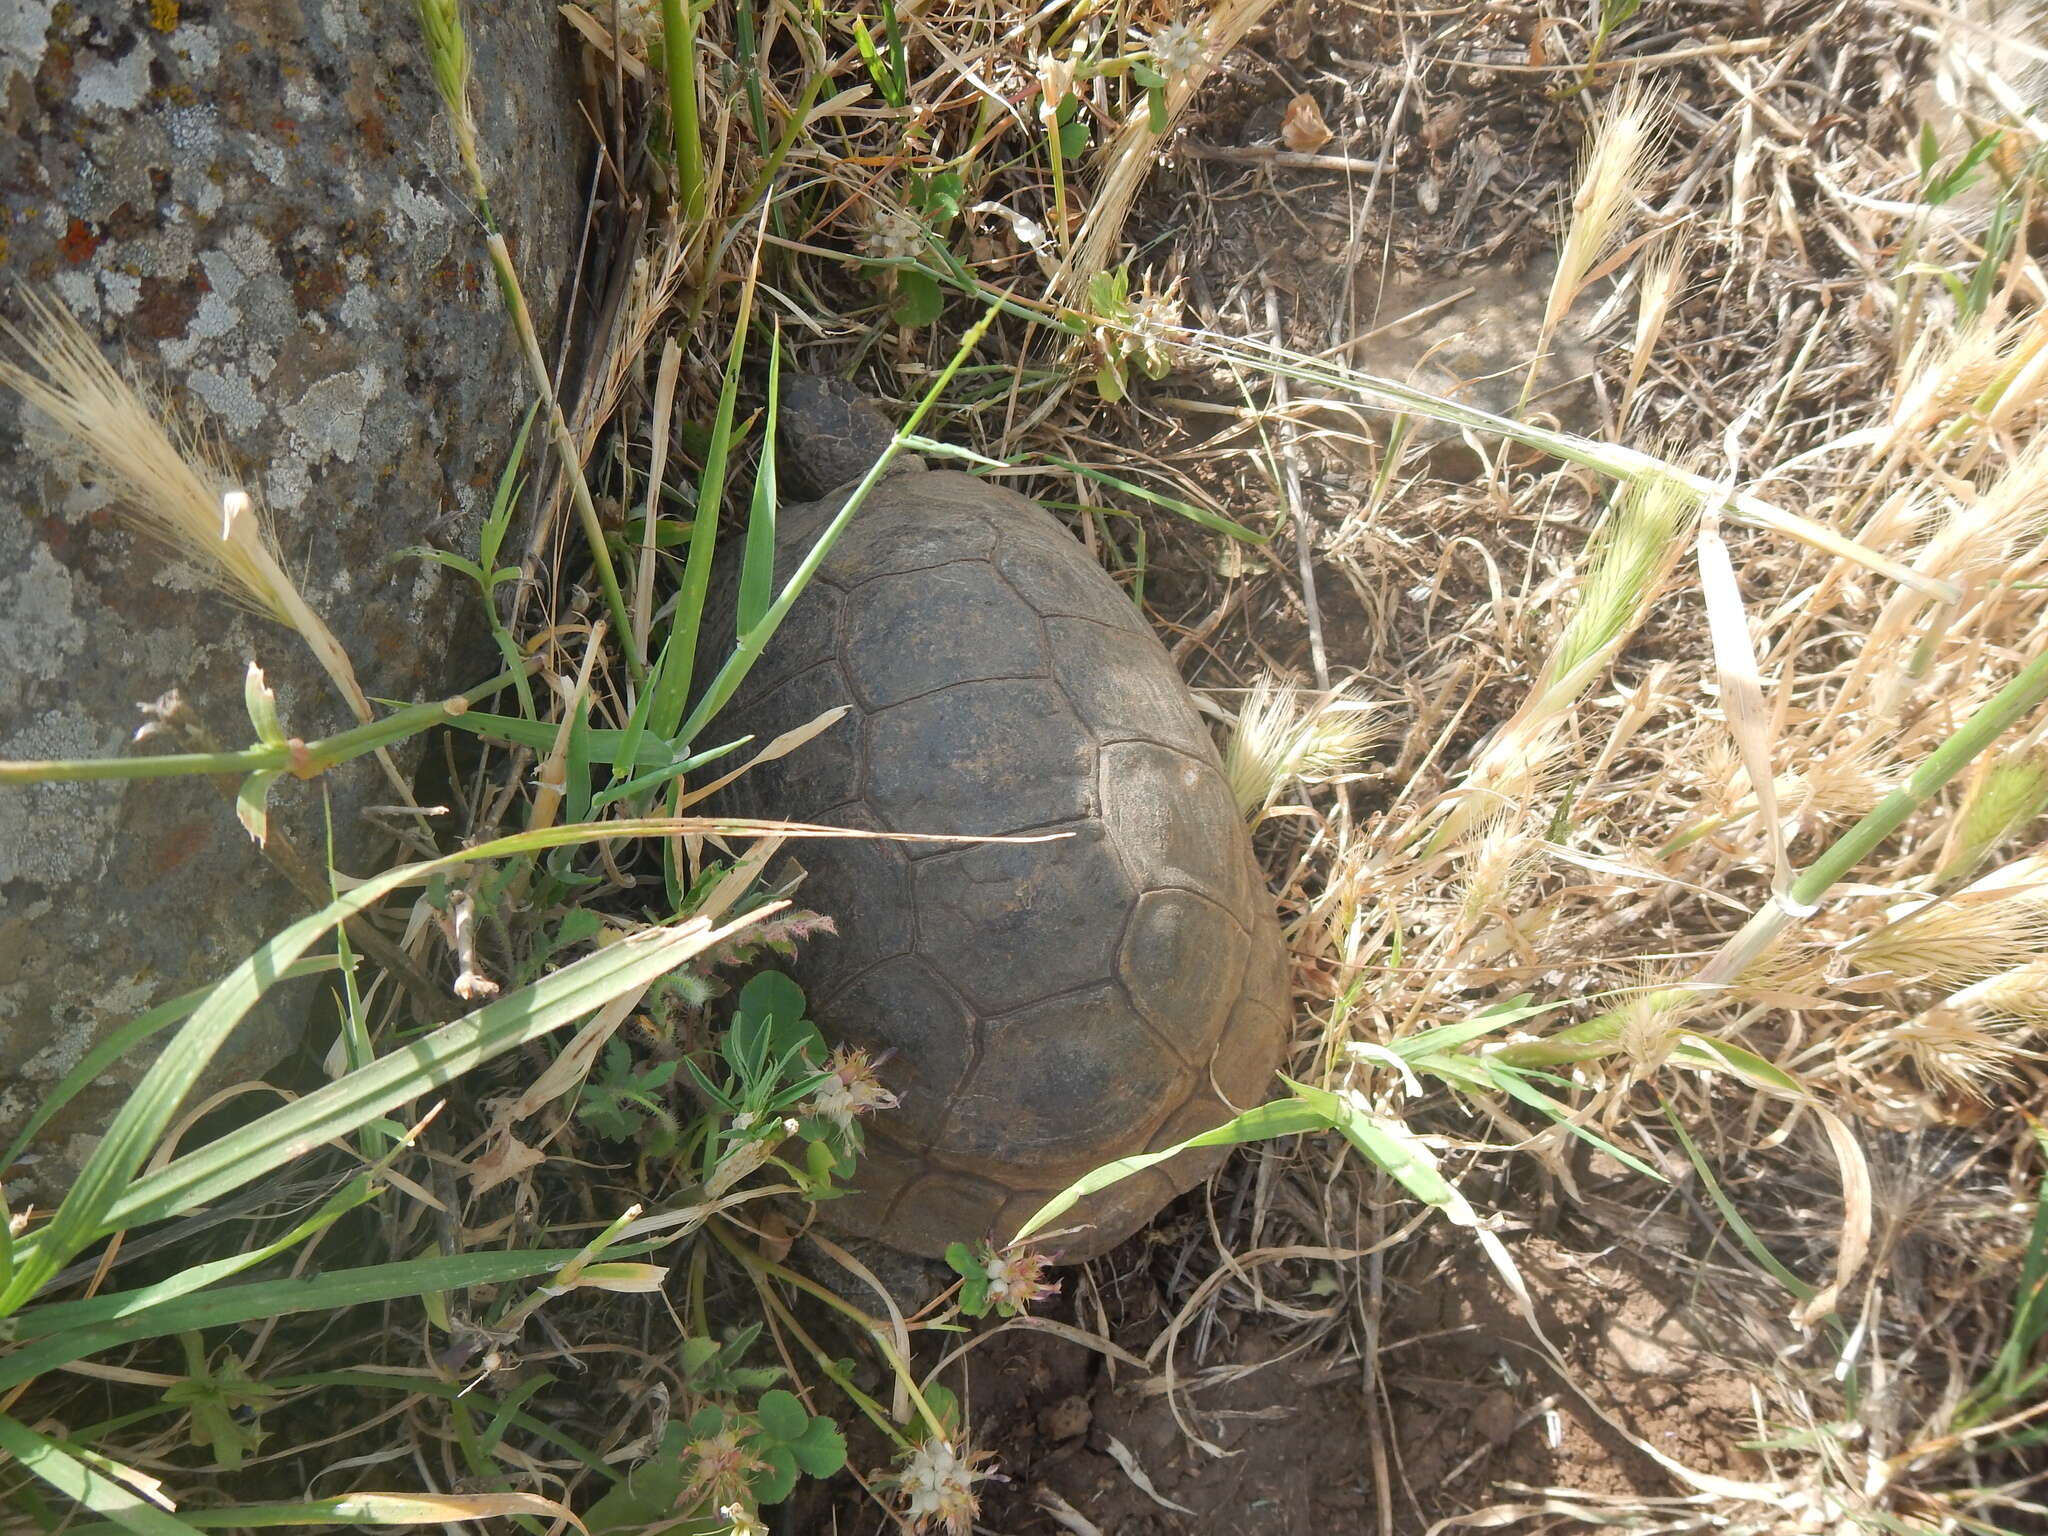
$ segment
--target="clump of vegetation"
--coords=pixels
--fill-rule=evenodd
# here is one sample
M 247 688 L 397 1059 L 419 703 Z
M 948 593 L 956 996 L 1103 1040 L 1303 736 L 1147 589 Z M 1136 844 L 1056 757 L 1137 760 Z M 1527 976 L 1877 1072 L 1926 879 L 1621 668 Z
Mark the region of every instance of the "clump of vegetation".
M 1238 250 L 1220 195 L 1144 205 L 1167 144 L 1222 175 L 1346 174 L 1347 273 L 1397 238 L 1378 156 L 1170 139 L 1197 100 L 1242 101 L 1223 63 L 1285 8 L 1242 2 L 1209 12 L 802 11 L 777 5 L 569 7 L 605 97 L 609 207 L 656 210 L 621 258 L 623 305 L 575 400 L 559 399 L 490 200 L 460 6 L 421 0 L 423 37 L 553 471 L 519 437 L 476 551 L 420 550 L 479 585 L 504 670 L 460 699 L 379 712 L 281 566 L 256 507 L 56 310 L 40 308 L 1 372 L 184 558 L 311 645 L 362 724 L 328 741 L 298 742 L 252 665 L 247 749 L 157 735 L 189 750 L 103 762 L 0 764 L 0 781 L 233 775 L 241 824 L 281 857 L 269 797 L 436 727 L 474 743 L 460 850 L 333 890 L 216 986 L 133 1019 L 72 1071 L 2 1159 L 120 1054 L 157 1039 L 157 1061 L 57 1210 L 0 1212 L 0 1500 L 42 1530 L 79 1508 L 131 1531 L 236 1523 L 582 1522 L 593 1531 L 762 1529 L 763 1511 L 848 1465 L 913 1528 L 968 1529 L 992 1463 L 927 1347 L 1046 1299 L 1038 1256 L 961 1237 L 947 1258 L 958 1287 L 913 1317 L 851 1251 L 830 1286 L 791 1260 L 798 1214 L 857 1179 L 863 1120 L 892 1103 L 875 1061 L 828 1045 L 777 962 L 824 922 L 759 883 L 786 826 L 692 815 L 728 776 L 807 743 L 726 740 L 717 717 L 834 540 L 858 536 L 857 499 L 787 582 L 774 572 L 776 383 L 789 356 L 863 375 L 917 405 L 896 446 L 1029 471 L 1156 618 L 1224 714 L 1233 790 L 1260 832 L 1298 968 L 1299 1047 L 1274 1100 L 1184 1145 L 1261 1143 L 1262 1173 L 1160 1273 L 1167 1323 L 1141 1360 L 1180 1411 L 1206 1382 L 1175 1367 L 1223 1307 L 1266 1308 L 1287 1344 L 1369 1361 L 1371 1433 L 1402 1447 L 1384 1371 L 1390 1271 L 1409 1253 L 1482 1253 L 1534 1357 L 1718 1527 L 2016 1532 L 2037 1516 L 2048 1231 L 2038 1131 L 2043 915 L 2043 289 L 2024 248 L 2043 146 L 1994 58 L 1917 7 L 1838 15 L 1825 69 L 1781 36 L 1665 4 L 1463 12 L 1449 31 L 1385 37 L 1386 78 L 1355 82 L 1360 122 L 1424 120 L 1432 154 L 1476 58 L 1532 72 L 1530 138 L 1556 149 L 1559 262 L 1517 369 L 1533 399 L 1566 316 L 1611 311 L 1608 412 L 1577 432 L 1491 414 L 1360 369 L 1351 281 L 1282 301 L 1272 274 L 1193 272 L 1175 250 Z M 1536 1208 L 1601 1251 L 1639 1251 L 1722 1324 L 1711 1364 L 1740 1374 L 1754 1418 L 1702 1467 L 1619 1421 L 1571 1340 L 1545 1332 L 1515 1214 Z M 279 979 L 330 975 L 342 1015 L 330 1083 L 213 1140 L 155 1161 L 219 1042 Z M 1404 1492 L 1385 1455 L 1368 1458 L 1381 1510 L 1502 1525 L 1554 1516 L 1650 1530 L 1672 1513 L 1661 1491 L 1447 1507 Z M 1946 132 L 1872 104 L 1909 26 L 1960 106 Z M 1470 471 L 1367 428 L 1386 417 L 1442 421 L 1480 450 Z M 736 622 L 721 630 L 706 597 L 721 540 L 741 563 Z M 1075 1200 L 1180 1148 L 1098 1170 L 1034 1216 L 1042 1232 Z M 159 1231 L 181 1240 L 174 1272 L 134 1266 Z M 337 1403 L 373 1407 L 330 1441 Z

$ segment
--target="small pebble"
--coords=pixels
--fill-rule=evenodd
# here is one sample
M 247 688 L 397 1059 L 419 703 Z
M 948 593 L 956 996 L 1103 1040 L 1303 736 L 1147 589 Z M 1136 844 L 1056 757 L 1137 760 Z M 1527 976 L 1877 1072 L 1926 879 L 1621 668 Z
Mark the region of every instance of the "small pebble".
M 1079 1395 L 1069 1395 L 1040 1410 L 1036 1420 L 1039 1430 L 1048 1441 L 1057 1442 L 1072 1439 L 1085 1434 L 1091 1428 L 1093 1416 L 1091 1407 L 1087 1399 Z

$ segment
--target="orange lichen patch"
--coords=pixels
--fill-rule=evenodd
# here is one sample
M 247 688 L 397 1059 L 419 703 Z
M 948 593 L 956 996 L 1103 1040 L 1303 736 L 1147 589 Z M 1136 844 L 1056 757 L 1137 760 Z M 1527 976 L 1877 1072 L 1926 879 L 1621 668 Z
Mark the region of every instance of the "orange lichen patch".
M 67 265 L 80 265 L 91 259 L 101 243 L 101 237 L 82 219 L 72 218 L 59 242 L 59 249 Z
M 150 0 L 148 17 L 150 26 L 155 30 L 165 33 L 173 32 L 180 23 L 180 8 L 178 0 Z

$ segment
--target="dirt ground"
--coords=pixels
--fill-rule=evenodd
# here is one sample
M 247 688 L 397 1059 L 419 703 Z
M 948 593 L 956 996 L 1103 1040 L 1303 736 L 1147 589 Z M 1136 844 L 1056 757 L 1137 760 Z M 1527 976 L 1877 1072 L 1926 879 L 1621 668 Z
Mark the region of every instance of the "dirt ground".
M 1189 1376 L 1210 1379 L 1176 1405 L 1073 1345 L 1031 1332 L 1013 1332 L 983 1352 L 973 1378 L 987 1443 L 1001 1446 L 1010 1481 L 983 1501 L 991 1528 L 1028 1536 L 1075 1529 L 1055 1513 L 1063 1503 L 1105 1532 L 1145 1536 L 1388 1530 L 1413 1534 L 1507 1494 L 1557 1487 L 1588 1495 L 1666 1496 L 1683 1490 L 1649 1457 L 1633 1447 L 1548 1368 L 1504 1287 L 1467 1245 L 1452 1252 L 1424 1242 L 1407 1261 L 1428 1275 L 1427 1284 L 1392 1283 L 1376 1374 L 1364 1361 L 1295 1350 L 1254 1314 L 1229 1318 L 1181 1366 Z M 1613 1420 L 1669 1456 L 1702 1471 L 1743 1477 L 1757 1469 L 1739 1450 L 1750 1394 L 1739 1371 L 1715 1363 L 1684 1326 L 1685 1306 L 1659 1299 L 1660 1277 L 1626 1254 L 1591 1255 L 1539 1238 L 1520 1245 L 1517 1255 L 1547 1331 Z M 1124 1278 L 1107 1299 L 1119 1341 L 1136 1350 L 1163 1314 L 1154 1276 L 1141 1270 Z M 1381 1509 L 1373 1460 L 1383 1446 L 1395 1501 Z
M 1013 1322 L 971 1350 L 963 1372 L 974 1445 L 996 1452 L 996 1477 L 983 1485 L 979 1528 L 1021 1536 L 1098 1531 L 1114 1536 L 1220 1536 L 1224 1533 L 1386 1532 L 1417 1536 L 1485 1508 L 1535 1502 L 1547 1489 L 1585 1509 L 1611 1498 L 1639 1509 L 1692 1492 L 1643 1447 L 1701 1474 L 1744 1481 L 1766 1468 L 1743 1444 L 1755 1434 L 1745 1370 L 1705 1345 L 1716 1325 L 1647 1246 L 1530 1235 L 1515 1243 L 1515 1256 L 1543 1327 L 1572 1370 L 1569 1383 L 1547 1362 L 1516 1299 L 1470 1243 L 1423 1235 L 1393 1253 L 1374 1341 L 1347 1329 L 1334 1284 L 1320 1309 L 1300 1307 L 1300 1294 L 1262 1310 L 1241 1287 L 1225 1286 L 1222 1303 L 1188 1315 L 1172 1349 L 1172 1389 L 1159 1345 L 1195 1281 L 1184 1236 L 1199 1200 L 1188 1200 L 1035 1312 L 1063 1332 Z M 828 1518 L 841 1531 L 887 1531 L 891 1523 L 849 1486 Z M 819 1528 L 825 1513 L 802 1499 L 777 1528 L 789 1533 Z M 1108 1339 L 1152 1368 L 1141 1369 L 1076 1341 L 1074 1334 Z

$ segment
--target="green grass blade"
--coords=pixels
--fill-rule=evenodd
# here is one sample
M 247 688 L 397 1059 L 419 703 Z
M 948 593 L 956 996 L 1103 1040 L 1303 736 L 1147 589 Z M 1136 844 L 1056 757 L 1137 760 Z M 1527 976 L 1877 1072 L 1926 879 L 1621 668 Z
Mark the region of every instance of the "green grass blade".
M 623 772 L 629 767 L 643 771 L 674 769 L 677 763 L 672 743 L 644 732 L 635 733 L 631 727 L 589 731 L 590 748 L 595 758 L 612 760 L 615 772 Z M 496 740 L 542 752 L 551 751 L 558 727 L 549 723 L 474 711 L 446 722 L 453 728 L 464 730 L 488 740 Z M 684 760 L 685 769 L 703 765 L 743 744 L 736 741 Z
M 1645 1162 L 1580 1124 L 1565 1105 L 1543 1093 L 1528 1082 L 1524 1073 L 1496 1060 L 1486 1062 L 1490 1081 L 1502 1091 L 1527 1106 L 1534 1109 L 1582 1140 L 1656 1183 L 1669 1183 L 1667 1178 Z
M 758 623 L 746 632 L 674 736 L 688 744 L 733 695 L 875 484 L 879 483 L 906 442 L 913 438 L 924 418 L 1001 311 L 993 305 L 966 331 L 958 348 L 878 460 L 852 490 L 836 515 L 815 541 Z
M 1271 535 L 1259 533 L 1219 514 L 1180 499 L 1150 490 L 1118 476 L 1053 455 L 1040 455 L 1043 461 L 1161 509 L 1170 511 L 1211 531 L 1245 543 L 1262 546 L 1270 542 Z
M 582 823 L 588 820 L 592 788 L 591 769 L 593 758 L 592 730 L 589 723 L 590 701 L 585 697 L 576 700 L 570 726 L 564 766 L 565 778 L 562 818 L 565 823 Z
M 748 735 L 717 747 L 656 768 L 609 787 L 592 799 L 590 809 L 593 814 L 617 802 L 654 790 L 685 774 L 725 756 L 752 741 L 754 736 Z
M 1740 1214 L 1723 1189 L 1695 1143 L 1669 1104 L 1663 1105 L 1665 1115 L 1707 1193 L 1730 1228 L 1755 1261 L 1802 1303 L 1818 1294 L 1817 1289 L 1798 1277 L 1776 1258 Z
M 1016 1240 L 1021 1241 L 1058 1219 L 1084 1197 L 1190 1150 L 1236 1144 L 1331 1129 L 1329 1117 L 1298 1099 L 1276 1100 L 1246 1111 L 1218 1127 L 1186 1139 L 1166 1149 L 1115 1160 L 1083 1176 L 1047 1201 L 1018 1229 Z
M 591 735 L 593 750 L 610 762 L 615 779 L 633 766 L 644 766 L 643 757 L 664 761 L 673 755 L 667 741 L 651 737 L 647 730 L 648 719 L 656 698 L 660 695 L 663 656 L 657 654 L 644 685 L 635 696 L 625 727 L 617 732 L 593 731 Z
M 1957 1412 L 1957 1423 L 1972 1428 L 2022 1404 L 2024 1389 L 2039 1382 L 2045 1369 L 2038 1365 L 2028 1370 L 2048 1332 L 2048 1179 L 2036 1189 L 2030 1234 L 2017 1277 L 2012 1319 L 2000 1348 L 1985 1378 L 1967 1395 Z M 2031 1128 L 2039 1149 L 2048 1153 L 2048 1131 L 2037 1125 Z
M 762 445 L 747 527 L 737 601 L 737 633 L 742 636 L 755 627 L 766 612 L 772 599 L 776 544 L 778 492 L 776 458 L 776 426 L 779 410 L 780 333 L 770 353 L 766 408 L 763 420 Z
M 537 711 L 517 645 L 499 615 L 494 595 L 497 584 L 497 559 L 522 482 L 518 473 L 541 402 L 537 398 L 529 407 L 510 450 L 495 491 L 492 506 L 483 523 L 479 538 L 482 596 L 486 617 L 503 659 L 514 674 L 514 684 L 524 717 L 537 719 Z
M 165 1047 L 111 1124 L 50 1222 L 21 1243 L 17 1267 L 0 1299 L 0 1317 L 18 1310 L 76 1254 L 96 1238 L 116 1228 L 108 1225 L 109 1213 L 128 1192 L 138 1170 L 170 1124 L 187 1095 L 227 1037 L 274 982 L 334 925 L 364 908 L 396 883 L 389 876 L 369 883 L 320 912 L 301 920 L 261 945 L 207 995 Z
M 643 931 L 597 951 L 251 1123 L 137 1181 L 104 1211 L 103 1231 L 167 1218 L 227 1193 L 321 1143 L 345 1135 L 491 1059 L 574 1022 L 632 990 L 644 986 L 767 913 L 765 906 L 717 929 L 699 921 L 668 929 Z
M 696 17 L 693 0 L 661 0 L 663 49 L 679 200 L 687 231 L 704 217 L 704 161 L 697 100 Z
M 0 1449 L 31 1473 L 123 1531 L 140 1536 L 187 1536 L 190 1528 L 173 1515 L 146 1500 L 130 1486 L 106 1474 L 67 1449 L 6 1415 L 0 1415 Z
M 128 1022 L 94 1046 L 47 1093 L 4 1153 L 0 1153 L 0 1174 L 20 1157 L 34 1137 L 72 1098 L 107 1071 L 119 1059 L 157 1033 L 189 1016 L 214 989 L 209 985 L 160 1004 Z M 334 970 L 340 965 L 336 956 L 320 956 L 303 959 L 286 968 L 280 979 L 297 979 Z
M 341 1215 L 375 1197 L 380 1188 L 368 1174 L 359 1174 L 328 1198 L 317 1211 L 272 1243 L 213 1262 L 185 1268 L 169 1279 L 138 1290 L 28 1308 L 14 1318 L 14 1339 L 22 1343 L 140 1314 L 217 1283 L 282 1253 L 339 1219 Z
M 762 86 L 766 65 L 758 53 L 757 27 L 752 0 L 743 0 L 734 10 L 736 58 L 744 84 L 748 110 L 748 119 L 756 145 L 768 143 L 769 129 Z
M 1442 1052 L 1449 1052 L 1519 1022 L 1555 1011 L 1564 1005 L 1557 1002 L 1538 1004 L 1530 1003 L 1524 998 L 1483 1010 L 1467 1020 L 1422 1031 L 1390 1043 L 1388 1049 L 1412 1063 Z
M 881 11 L 885 42 L 888 51 L 889 77 L 894 89 L 891 104 L 899 108 L 906 105 L 909 76 L 906 50 L 900 23 L 896 13 L 896 0 L 882 0 Z
M 724 490 L 747 327 L 743 319 L 734 328 L 723 385 L 699 489 L 696 514 L 686 555 L 684 571 L 662 657 L 662 670 L 648 717 L 648 729 L 660 738 L 676 740 L 694 675 L 703 611 L 715 554 L 716 532 Z
M 1809 1098 L 1807 1091 L 1797 1078 L 1755 1053 L 1713 1036 L 1687 1032 L 1673 1049 L 1670 1060 L 1706 1070 L 1727 1072 L 1764 1091 L 1795 1098 Z
M 328 931 L 397 889 L 465 863 L 590 840 L 598 833 L 588 826 L 566 826 L 521 833 L 424 863 L 396 868 L 365 883 L 264 943 L 210 992 L 163 1051 L 111 1125 L 50 1223 L 16 1244 L 16 1267 L 0 1296 L 0 1318 L 18 1310 L 84 1246 L 132 1221 L 177 1215 L 184 1208 L 158 1194 L 139 1202 L 130 1186 L 136 1173 L 219 1046 L 260 997 Z M 249 1147 L 249 1134 L 312 1103 L 357 1080 L 353 1074 L 207 1148 L 181 1159 L 146 1180 L 159 1193 L 174 1187 L 173 1170 L 194 1168 L 196 1159 L 221 1160 L 223 1147 Z M 310 1143 L 273 1145 L 270 1155 L 294 1156 L 324 1138 L 355 1130 L 381 1110 L 344 1123 L 345 1115 L 308 1124 L 319 1132 Z M 517 1001 L 523 1009 L 534 995 L 528 987 L 449 1027 L 454 1029 L 495 1013 L 492 1030 L 507 1030 L 504 1005 Z M 675 831 L 673 823 L 617 822 L 602 828 L 605 837 L 661 835 Z M 702 936 L 688 928 L 659 935 L 655 947 L 671 966 L 695 950 L 669 955 L 672 947 Z M 218 1186 L 230 1190 L 270 1166 L 259 1161 Z M 389 1102 L 394 1105 L 448 1079 L 430 1077 Z M 385 1061 L 413 1059 L 403 1052 Z
M 499 1284 L 554 1272 L 583 1253 L 578 1249 L 434 1256 L 302 1277 L 222 1287 L 189 1295 L 104 1322 L 73 1327 L 0 1358 L 0 1391 L 76 1360 L 148 1338 L 298 1313 L 327 1311 L 438 1291 Z
M 1420 1202 L 1440 1210 L 1460 1225 L 1471 1225 L 1475 1218 L 1464 1196 L 1442 1175 L 1433 1154 L 1399 1122 L 1370 1112 L 1360 1099 L 1284 1079 L 1306 1105 L 1317 1112 L 1361 1154 L 1384 1171 Z

